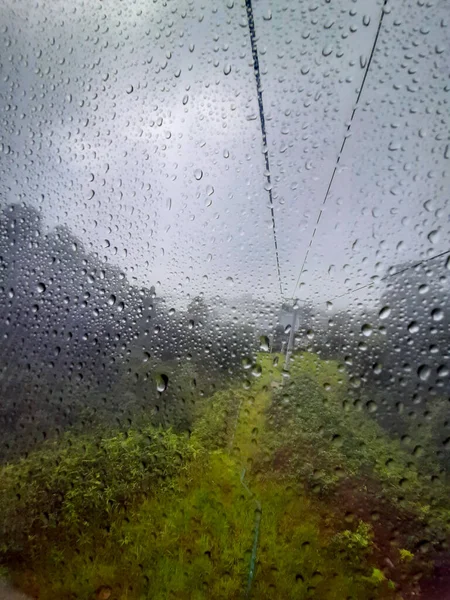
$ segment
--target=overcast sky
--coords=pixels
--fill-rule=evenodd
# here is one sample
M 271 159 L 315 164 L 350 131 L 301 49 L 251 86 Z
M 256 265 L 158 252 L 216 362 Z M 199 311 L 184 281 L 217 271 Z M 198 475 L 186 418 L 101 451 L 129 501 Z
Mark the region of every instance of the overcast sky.
M 248 24 L 242 0 L 72 1 L 3 0 L 1 39 L 1 177 L 1 203 L 22 201 L 39 208 L 48 227 L 63 223 L 91 249 L 126 271 L 131 281 L 155 287 L 158 293 L 185 297 L 199 293 L 235 297 L 243 293 L 278 302 L 280 295 L 263 152 L 269 152 L 283 295 L 323 301 L 383 275 L 390 266 L 430 256 L 450 248 L 450 58 L 449 53 L 450 23 L 447 0 L 388 2 L 375 51 L 349 132 L 348 128 L 380 21 L 381 0 L 253 0 L 267 126 L 268 148 L 263 150 Z M 324 199 L 345 134 L 348 138 L 325 206 Z M 300 289 L 296 287 L 300 270 L 310 244 Z

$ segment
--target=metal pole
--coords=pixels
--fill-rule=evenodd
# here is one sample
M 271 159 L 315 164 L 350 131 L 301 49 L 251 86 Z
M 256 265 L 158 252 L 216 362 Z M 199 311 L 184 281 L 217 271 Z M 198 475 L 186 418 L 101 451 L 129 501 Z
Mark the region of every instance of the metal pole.
M 298 308 L 297 307 L 297 303 L 294 304 L 292 323 L 286 352 L 285 366 L 285 370 L 288 370 L 289 361 L 293 349 L 294 343 L 295 329 L 296 325 Z

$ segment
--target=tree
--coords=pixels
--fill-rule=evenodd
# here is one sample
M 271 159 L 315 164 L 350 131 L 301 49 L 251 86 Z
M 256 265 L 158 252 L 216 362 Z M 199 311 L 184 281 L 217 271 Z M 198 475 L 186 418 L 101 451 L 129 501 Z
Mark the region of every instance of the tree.
M 203 297 L 201 296 L 196 296 L 189 304 L 187 310 L 187 314 L 190 320 L 194 321 L 194 325 L 199 324 L 204 325 L 208 319 L 210 311 Z

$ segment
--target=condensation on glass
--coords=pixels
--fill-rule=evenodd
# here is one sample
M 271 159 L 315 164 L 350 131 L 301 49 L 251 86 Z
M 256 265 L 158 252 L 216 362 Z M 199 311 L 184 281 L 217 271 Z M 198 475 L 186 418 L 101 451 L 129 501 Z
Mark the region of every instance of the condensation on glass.
M 328 0 L 287 2 L 268 0 L 55 1 L 3 0 L 0 7 L 0 205 L 0 596 L 6 600 L 147 600 L 164 599 L 445 600 L 450 595 L 450 332 L 450 201 L 449 18 L 446 0 Z

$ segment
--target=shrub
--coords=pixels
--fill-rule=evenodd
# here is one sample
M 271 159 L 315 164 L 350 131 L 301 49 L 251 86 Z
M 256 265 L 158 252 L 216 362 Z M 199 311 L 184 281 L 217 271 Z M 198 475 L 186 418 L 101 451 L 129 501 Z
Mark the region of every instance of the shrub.
M 0 536 L 3 541 L 0 551 L 4 556 L 19 552 L 26 555 L 33 549 L 33 542 L 57 535 L 61 537 L 79 536 L 83 530 L 93 525 L 97 527 L 108 527 L 113 514 L 125 509 L 133 502 L 164 484 L 170 485 L 171 478 L 184 466 L 195 450 L 185 437 L 177 436 L 171 431 L 147 427 L 140 431 L 134 430 L 109 436 L 97 441 L 92 437 L 81 436 L 48 443 L 27 457 L 2 467 L 0 473 Z
M 355 531 L 349 530 L 345 530 L 335 535 L 331 542 L 331 549 L 334 551 L 344 555 L 352 564 L 356 564 L 371 551 L 372 545 L 373 533 L 372 528 L 369 524 L 359 520 L 358 526 Z

